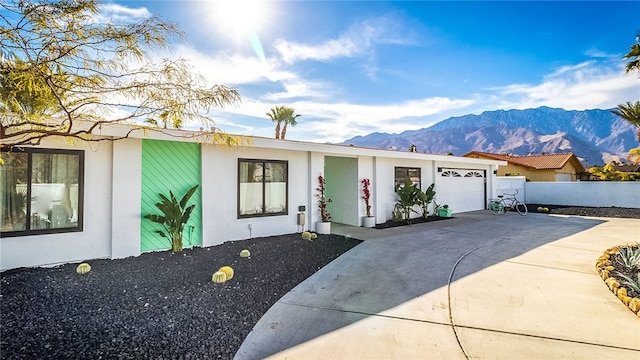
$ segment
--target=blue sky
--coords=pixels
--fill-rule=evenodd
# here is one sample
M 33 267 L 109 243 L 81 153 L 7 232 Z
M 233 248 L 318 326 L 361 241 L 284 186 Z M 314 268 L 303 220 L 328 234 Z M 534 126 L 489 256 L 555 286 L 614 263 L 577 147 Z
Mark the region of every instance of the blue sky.
M 265 114 L 276 105 L 292 106 L 301 116 L 297 127 L 288 129 L 287 139 L 337 142 L 376 131 L 395 133 L 429 126 L 448 117 L 499 109 L 520 109 L 545 106 L 577 110 L 614 107 L 619 103 L 640 100 L 640 81 L 637 74 L 624 74 L 624 56 L 640 30 L 640 2 L 518 1 L 483 2 L 439 1 L 354 1 L 174 1 L 120 1 L 107 3 L 103 13 L 110 18 L 148 16 L 151 12 L 178 24 L 187 36 L 187 41 L 172 43 L 171 54 L 156 54 L 188 59 L 196 72 L 202 74 L 210 84 L 219 83 L 237 88 L 244 99 L 241 104 L 212 112 L 218 127 L 230 133 L 273 137 L 274 126 Z

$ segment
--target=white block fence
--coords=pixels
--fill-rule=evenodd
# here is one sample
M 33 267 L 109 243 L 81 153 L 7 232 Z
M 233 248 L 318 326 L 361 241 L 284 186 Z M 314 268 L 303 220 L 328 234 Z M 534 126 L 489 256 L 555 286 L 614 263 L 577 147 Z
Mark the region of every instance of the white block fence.
M 538 204 L 568 205 L 596 207 L 613 207 L 640 208 L 640 182 L 605 182 L 601 181 L 575 182 L 526 182 L 524 177 L 497 177 L 497 188 L 501 191 L 508 192 L 512 189 L 519 189 L 518 199 L 524 199 L 525 203 Z

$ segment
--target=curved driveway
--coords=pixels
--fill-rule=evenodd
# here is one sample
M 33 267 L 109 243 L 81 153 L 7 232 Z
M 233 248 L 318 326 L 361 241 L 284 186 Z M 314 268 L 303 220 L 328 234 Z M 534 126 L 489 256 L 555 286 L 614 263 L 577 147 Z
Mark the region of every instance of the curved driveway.
M 570 358 L 575 359 L 640 358 L 640 319 L 623 305 L 606 287 L 595 271 L 595 260 L 605 249 L 618 244 L 640 241 L 640 220 L 573 217 L 532 214 L 523 217 L 513 213 L 495 217 L 485 211 L 459 214 L 453 219 L 384 230 L 377 230 L 335 225 L 332 232 L 367 240 L 325 267 L 285 295 L 265 314 L 245 340 L 235 359 L 533 359 Z

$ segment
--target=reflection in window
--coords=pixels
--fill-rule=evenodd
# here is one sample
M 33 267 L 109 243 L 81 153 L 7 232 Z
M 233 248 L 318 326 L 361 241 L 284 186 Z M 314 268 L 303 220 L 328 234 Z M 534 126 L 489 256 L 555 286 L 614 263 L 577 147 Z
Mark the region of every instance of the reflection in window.
M 261 216 L 265 215 L 286 214 L 288 210 L 287 205 L 287 187 L 288 165 L 287 161 L 250 160 L 244 159 L 239 159 L 239 166 L 238 213 L 239 217 Z
M 10 152 L 2 151 L 2 157 L 6 165 L 0 168 L 0 186 L 2 191 L 0 201 L 0 227 L 3 237 L 44 233 L 75 231 L 82 230 L 82 194 L 81 190 L 82 184 L 84 155 L 83 151 L 71 151 L 25 148 L 27 149 L 14 149 Z
M 414 185 L 419 189 L 421 188 L 421 169 L 419 168 L 399 167 L 395 167 L 395 176 L 394 189 L 397 190 L 399 186 L 404 185 L 407 177 L 409 177 Z

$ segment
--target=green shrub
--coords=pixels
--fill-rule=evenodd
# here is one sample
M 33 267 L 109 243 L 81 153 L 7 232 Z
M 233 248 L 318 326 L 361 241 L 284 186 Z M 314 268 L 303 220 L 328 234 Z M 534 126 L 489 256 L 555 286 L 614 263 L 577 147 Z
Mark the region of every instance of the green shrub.
M 152 214 L 145 215 L 144 218 L 148 219 L 163 226 L 165 230 L 155 230 L 161 237 L 169 239 L 172 251 L 177 252 L 181 251 L 183 246 L 183 233 L 184 227 L 190 217 L 195 205 L 186 206 L 189 200 L 200 185 L 196 185 L 188 190 L 179 203 L 171 190 L 169 198 L 162 194 L 158 194 L 162 201 L 154 205 L 162 212 L 162 215 Z

